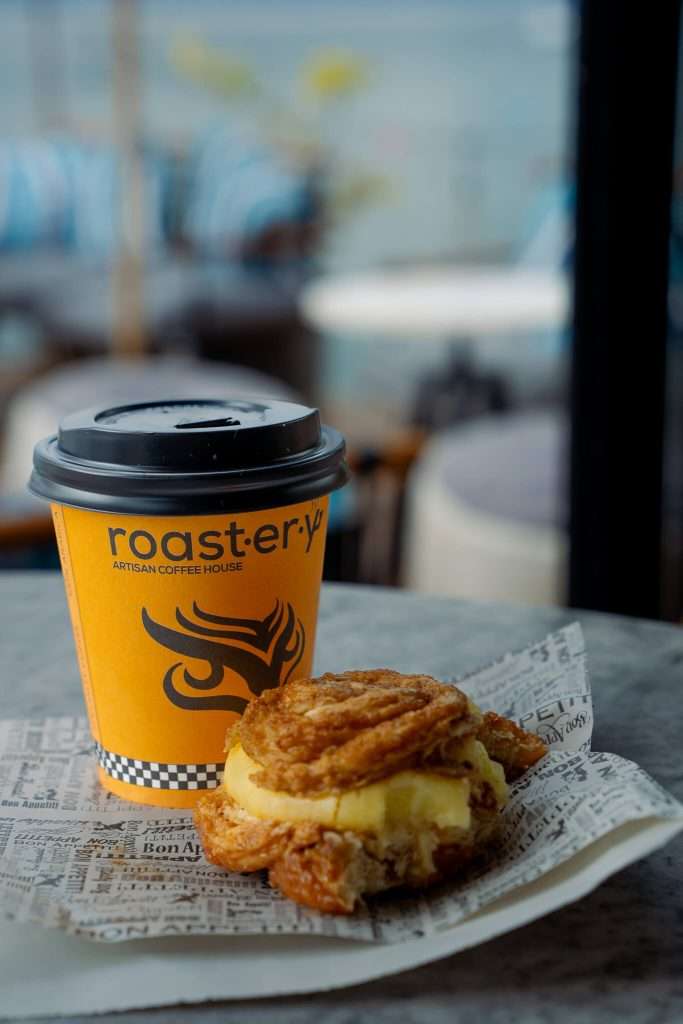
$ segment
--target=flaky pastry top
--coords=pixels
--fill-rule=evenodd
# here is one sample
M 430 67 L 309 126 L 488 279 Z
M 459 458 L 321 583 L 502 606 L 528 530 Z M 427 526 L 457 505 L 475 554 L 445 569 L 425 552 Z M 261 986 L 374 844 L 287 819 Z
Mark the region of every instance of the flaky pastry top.
M 385 668 L 323 675 L 319 677 L 295 680 L 275 689 L 268 690 L 248 705 L 243 715 L 228 734 L 228 748 L 240 742 L 248 755 L 262 767 L 251 778 L 263 788 L 299 795 L 333 793 L 365 785 L 406 769 L 420 766 L 456 774 L 459 769 L 453 753 L 462 739 L 477 732 L 482 724 L 482 715 L 456 686 L 439 682 L 428 675 L 406 675 Z

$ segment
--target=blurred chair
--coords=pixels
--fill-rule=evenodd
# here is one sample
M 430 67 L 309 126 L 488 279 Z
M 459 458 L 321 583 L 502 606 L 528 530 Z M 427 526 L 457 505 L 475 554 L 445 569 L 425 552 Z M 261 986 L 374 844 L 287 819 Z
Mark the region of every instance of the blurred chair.
M 504 412 L 510 407 L 510 400 L 504 377 L 494 371 L 481 371 L 466 344 L 454 345 L 445 364 L 422 377 L 417 386 L 412 419 L 415 426 L 431 433 L 442 430 L 492 412 Z
M 214 260 L 207 260 L 194 265 L 193 274 L 192 300 L 183 319 L 170 327 L 180 337 L 187 331 L 199 356 L 205 359 L 229 360 L 281 379 L 315 405 L 318 399 L 319 365 L 319 347 L 317 335 L 302 322 L 298 306 L 298 295 L 306 276 L 302 266 L 271 268 L 233 264 Z
M 404 583 L 417 590 L 477 600 L 532 604 L 563 604 L 565 597 L 564 567 L 567 542 L 566 517 L 563 498 L 563 421 L 559 412 L 491 416 L 436 436 L 426 447 L 408 479 L 407 523 L 404 535 Z
M 265 265 L 289 265 L 309 258 L 322 224 L 318 170 L 287 159 L 275 146 L 264 144 L 237 130 L 223 118 L 203 134 L 185 161 L 181 171 L 181 190 L 176 202 L 178 236 L 195 252 L 214 259 L 251 261 Z
M 304 326 L 298 310 L 298 295 L 309 274 L 311 257 L 319 240 L 323 224 L 318 170 L 289 162 L 276 146 L 265 145 L 222 120 L 203 133 L 178 169 L 173 202 L 172 232 L 182 250 L 192 258 L 192 278 L 184 318 L 176 324 L 178 337 L 184 329 L 196 344 L 197 353 L 204 358 L 235 361 L 286 381 L 309 401 L 315 401 L 318 381 L 318 345 L 316 336 Z
M 285 158 L 275 145 L 258 143 L 230 127 L 223 118 L 183 156 L 152 146 L 140 144 L 144 196 L 143 219 L 143 246 L 148 258 L 178 248 L 203 258 L 284 266 L 308 259 L 322 229 L 320 170 Z M 125 228 L 121 219 L 122 159 L 116 148 L 61 134 L 41 138 L 0 140 L 0 253 L 64 252 L 104 264 L 116 257 L 124 238 Z
M 198 352 L 209 358 L 239 362 L 288 380 L 295 389 L 312 398 L 316 382 L 316 342 L 299 320 L 296 299 L 320 232 L 319 189 L 316 170 L 288 165 L 274 147 L 255 143 L 226 126 L 224 121 L 210 133 L 205 134 L 183 159 L 145 145 L 140 152 L 145 199 L 143 233 L 143 313 L 146 350 L 156 352 Z M 0 141 L 0 312 L 19 309 L 36 317 L 50 346 L 50 361 L 110 352 L 117 319 L 111 277 L 122 244 L 120 158 L 112 148 L 63 136 Z
M 353 474 L 354 511 L 358 526 L 355 536 L 357 545 L 357 582 L 382 585 L 397 585 L 400 581 L 401 551 L 401 536 L 403 527 L 406 479 L 423 446 L 426 434 L 420 428 L 401 428 L 375 446 L 349 447 L 348 462 Z

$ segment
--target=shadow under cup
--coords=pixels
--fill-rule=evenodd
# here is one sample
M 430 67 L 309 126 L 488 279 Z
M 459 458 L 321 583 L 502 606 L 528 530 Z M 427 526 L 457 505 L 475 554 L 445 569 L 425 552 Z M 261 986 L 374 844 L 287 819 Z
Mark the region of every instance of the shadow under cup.
M 321 423 L 317 411 L 291 403 L 255 399 L 251 401 L 172 401 L 84 411 L 63 419 L 58 434 L 36 445 L 30 490 L 50 499 L 87 707 L 102 785 L 124 799 L 168 807 L 192 807 L 202 793 L 219 785 L 226 730 L 253 697 L 288 680 L 311 674 L 330 492 L 347 481 L 343 438 Z

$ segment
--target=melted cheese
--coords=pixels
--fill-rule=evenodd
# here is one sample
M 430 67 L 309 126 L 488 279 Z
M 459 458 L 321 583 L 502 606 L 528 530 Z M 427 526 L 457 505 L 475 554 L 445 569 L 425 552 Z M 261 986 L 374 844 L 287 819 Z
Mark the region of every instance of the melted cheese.
M 470 805 L 471 786 L 469 778 L 452 778 L 429 771 L 406 770 L 396 773 L 384 780 L 339 794 L 314 797 L 300 797 L 259 787 L 250 777 L 260 769 L 258 763 L 251 759 L 239 744 L 229 751 L 225 768 L 224 785 L 232 799 L 253 816 L 261 819 L 292 822 L 314 822 L 334 828 L 378 835 L 401 828 L 419 829 L 429 825 L 445 828 L 469 829 L 471 820 Z M 467 741 L 475 746 L 464 749 L 463 754 L 484 780 L 490 772 L 488 765 L 501 771 L 500 766 L 490 761 L 484 747 L 476 741 Z M 498 799 L 500 778 L 494 769 L 495 791 Z

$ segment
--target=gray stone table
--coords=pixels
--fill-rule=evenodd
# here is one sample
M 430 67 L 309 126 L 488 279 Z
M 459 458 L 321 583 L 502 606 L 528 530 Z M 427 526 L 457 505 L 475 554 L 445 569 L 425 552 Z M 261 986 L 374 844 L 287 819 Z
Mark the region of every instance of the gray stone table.
M 679 838 L 661 851 L 619 873 L 582 901 L 482 946 L 392 978 L 319 995 L 137 1011 L 69 1020 L 127 1024 L 301 1024 L 402 1021 L 419 1024 L 495 1024 L 564 1022 L 578 1024 L 636 1021 L 646 1023 L 683 1021 L 683 841 Z M 331 586 L 323 589 L 316 666 L 321 670 L 378 666 L 425 671 L 444 678 L 460 675 L 509 649 L 519 648 L 577 617 L 584 625 L 596 710 L 595 749 L 617 752 L 636 761 L 678 797 L 683 799 L 683 629 L 649 622 L 568 611 L 471 604 L 380 589 Z M 82 704 L 61 579 L 51 574 L 0 574 L 1 717 L 72 713 Z

